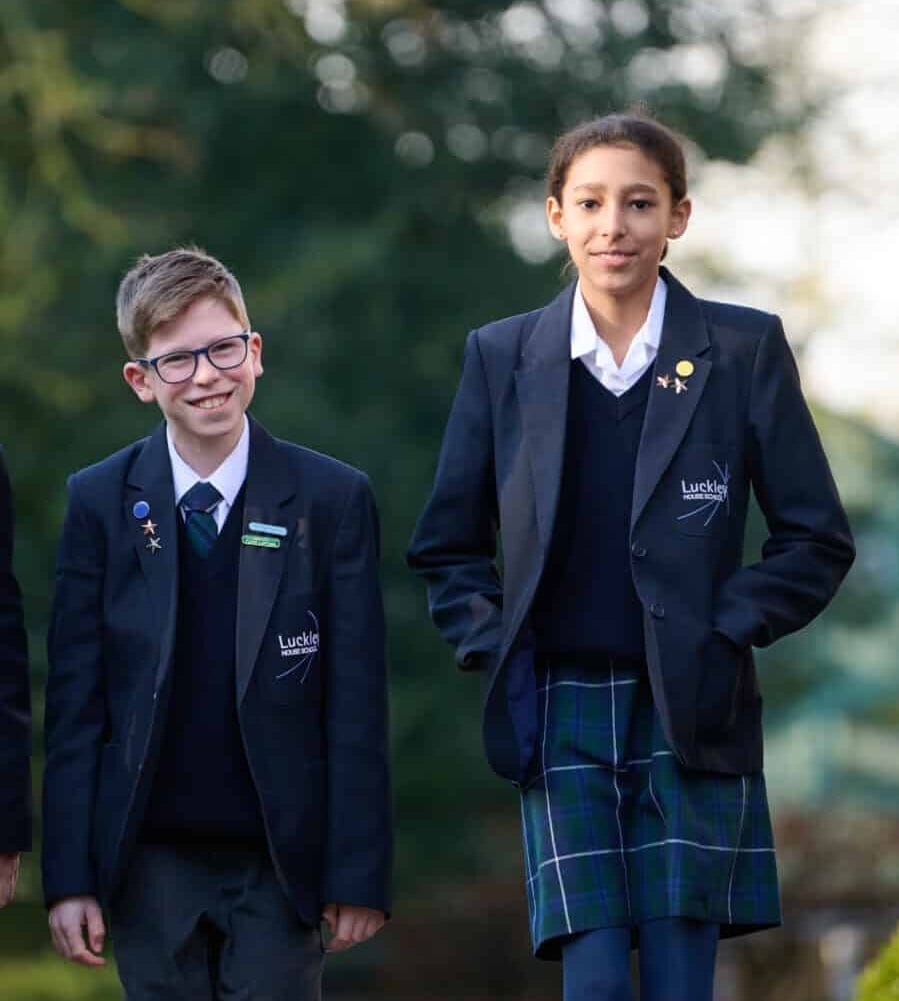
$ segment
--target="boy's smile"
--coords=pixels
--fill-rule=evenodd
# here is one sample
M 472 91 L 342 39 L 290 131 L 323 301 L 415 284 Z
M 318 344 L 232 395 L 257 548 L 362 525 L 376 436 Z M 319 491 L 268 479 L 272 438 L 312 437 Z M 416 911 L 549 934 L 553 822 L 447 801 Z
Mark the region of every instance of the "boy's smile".
M 197 356 L 193 377 L 177 383 L 163 381 L 155 369 L 130 360 L 123 369 L 125 379 L 142 402 L 157 402 L 169 426 L 177 450 L 199 475 L 206 475 L 213 471 L 236 446 L 244 427 L 244 413 L 253 398 L 256 378 L 262 374 L 260 334 L 253 332 L 247 338 L 247 355 L 241 364 L 231 368 L 216 368 L 205 354 Z M 173 352 L 206 348 L 225 338 L 246 333 L 242 325 L 223 301 L 208 296 L 197 300 L 173 320 L 157 328 L 150 337 L 146 356 L 151 359 Z

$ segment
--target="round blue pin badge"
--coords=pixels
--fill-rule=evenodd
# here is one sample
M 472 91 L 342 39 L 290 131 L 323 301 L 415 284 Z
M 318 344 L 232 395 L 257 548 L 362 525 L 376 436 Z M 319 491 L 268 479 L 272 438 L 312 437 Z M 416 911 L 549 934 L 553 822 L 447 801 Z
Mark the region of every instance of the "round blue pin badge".
M 142 519 L 147 517 L 150 512 L 150 506 L 145 500 L 138 500 L 133 506 L 133 514 L 136 519 Z

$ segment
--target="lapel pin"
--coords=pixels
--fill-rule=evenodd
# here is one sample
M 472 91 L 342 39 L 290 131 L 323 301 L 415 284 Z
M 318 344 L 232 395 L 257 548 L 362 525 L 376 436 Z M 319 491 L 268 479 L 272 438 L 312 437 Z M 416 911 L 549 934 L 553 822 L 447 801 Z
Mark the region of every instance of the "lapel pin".
M 674 386 L 676 395 L 680 395 L 682 392 L 686 392 L 688 387 L 687 386 L 686 381 L 682 380 L 679 378 L 675 378 L 674 382 Z
M 139 520 L 147 518 L 150 512 L 150 505 L 144 500 L 139 500 L 133 505 L 132 512 L 134 517 Z
M 147 521 L 140 526 L 143 529 L 144 535 L 156 535 L 158 526 L 148 518 Z
M 150 551 L 151 555 L 155 555 L 163 547 L 159 537 L 151 536 L 148 541 L 145 548 Z
M 241 544 L 249 546 L 254 546 L 264 548 L 279 549 L 281 544 L 280 539 L 264 535 L 252 534 L 244 534 L 241 538 Z
M 669 374 L 664 375 L 656 377 L 656 385 L 661 388 L 666 389 L 671 385 L 671 380 Z
M 693 374 L 695 368 L 693 363 L 688 360 L 684 359 L 678 361 L 675 367 L 676 375 L 682 378 L 686 378 Z
M 257 522 L 249 522 L 248 527 L 251 533 L 255 533 L 282 537 L 286 537 L 287 533 L 287 528 L 283 526 Z

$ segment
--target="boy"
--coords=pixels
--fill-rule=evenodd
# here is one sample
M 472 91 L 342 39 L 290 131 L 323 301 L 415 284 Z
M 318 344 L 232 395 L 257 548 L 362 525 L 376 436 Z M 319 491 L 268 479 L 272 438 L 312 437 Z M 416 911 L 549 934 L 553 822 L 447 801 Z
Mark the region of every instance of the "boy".
M 382 926 L 387 909 L 391 838 L 388 778 L 383 614 L 379 587 L 377 514 L 365 475 L 332 459 L 273 438 L 246 414 L 261 369 L 262 337 L 251 329 L 239 284 L 222 264 L 194 247 L 142 258 L 120 283 L 117 322 L 129 357 L 123 376 L 142 403 L 157 402 L 166 420 L 153 434 L 71 477 L 49 641 L 44 808 L 44 883 L 54 947 L 66 958 L 90 966 L 101 965 L 105 928 L 100 902 L 108 906 L 118 967 L 129 1001 L 215 998 L 318 999 L 323 951 L 319 920 L 327 922 L 332 952 L 366 940 Z
M 26 636 L 24 628 L 20 590 L 12 569 L 13 536 L 14 532 L 11 488 L 2 453 L 0 448 L 0 774 L 2 778 L 0 789 L 0 909 L 13 901 L 18 879 L 20 852 L 30 849 L 31 831 L 30 788 L 30 701 Z

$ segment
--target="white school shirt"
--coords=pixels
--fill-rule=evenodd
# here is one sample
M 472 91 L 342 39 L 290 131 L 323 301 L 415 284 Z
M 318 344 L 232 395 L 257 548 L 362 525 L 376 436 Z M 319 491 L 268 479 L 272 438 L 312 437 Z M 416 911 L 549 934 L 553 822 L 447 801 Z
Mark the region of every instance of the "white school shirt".
M 219 532 L 246 478 L 249 454 L 249 427 L 247 418 L 244 414 L 244 427 L 237 445 L 216 470 L 207 477 L 201 477 L 193 469 L 178 453 L 173 442 L 170 430 L 167 425 L 166 432 L 168 448 L 172 469 L 176 507 L 181 510 L 180 503 L 185 494 L 199 481 L 210 482 L 219 492 L 223 498 L 215 508 L 214 515 Z
M 572 359 L 580 359 L 591 374 L 606 388 L 618 397 L 635 385 L 655 360 L 660 342 L 667 298 L 667 286 L 660 276 L 656 284 L 646 319 L 643 325 L 634 337 L 619 369 L 608 345 L 597 332 L 589 313 L 581 291 L 580 281 L 576 286 L 573 303 L 570 338 Z

